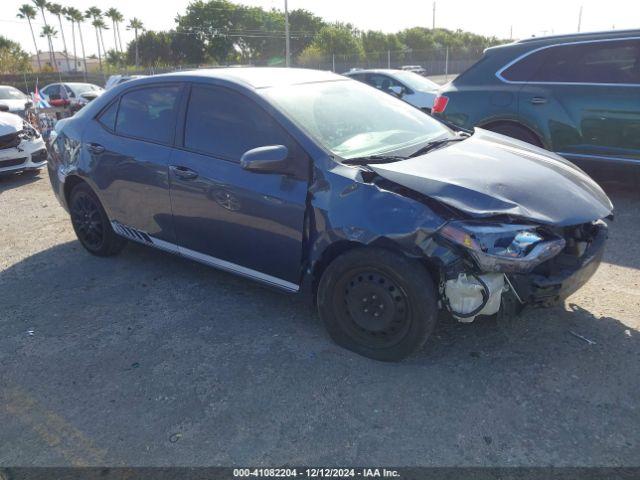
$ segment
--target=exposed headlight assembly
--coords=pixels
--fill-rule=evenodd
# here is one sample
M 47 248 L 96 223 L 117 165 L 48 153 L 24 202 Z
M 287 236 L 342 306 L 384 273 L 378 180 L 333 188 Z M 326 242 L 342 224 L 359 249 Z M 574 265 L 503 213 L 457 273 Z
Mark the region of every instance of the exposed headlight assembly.
M 518 225 L 487 222 L 471 222 L 455 221 L 449 223 L 439 230 L 439 235 L 443 238 L 464 248 L 470 255 L 483 272 L 528 273 L 536 266 L 560 253 L 565 247 L 566 243 L 564 239 L 547 232 L 543 232 L 538 226 L 522 224 Z
M 27 140 L 39 138 L 40 134 L 39 133 L 31 124 L 26 121 L 23 121 L 23 129 L 21 133 L 19 134 L 21 139 Z

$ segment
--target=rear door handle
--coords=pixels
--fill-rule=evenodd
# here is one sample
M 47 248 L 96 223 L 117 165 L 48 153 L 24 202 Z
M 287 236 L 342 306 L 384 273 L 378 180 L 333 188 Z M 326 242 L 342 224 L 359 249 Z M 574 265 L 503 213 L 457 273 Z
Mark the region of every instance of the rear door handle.
M 105 151 L 105 147 L 99 144 L 95 143 L 88 143 L 87 146 L 87 150 L 88 148 L 89 152 L 97 155 L 101 154 Z
M 530 99 L 530 103 L 534 105 L 538 105 L 545 104 L 547 103 L 547 99 L 543 97 L 533 97 Z
M 169 167 L 171 172 L 176 176 L 182 179 L 187 180 L 194 179 L 198 177 L 198 173 L 195 171 L 183 166 L 177 166 L 173 165 Z

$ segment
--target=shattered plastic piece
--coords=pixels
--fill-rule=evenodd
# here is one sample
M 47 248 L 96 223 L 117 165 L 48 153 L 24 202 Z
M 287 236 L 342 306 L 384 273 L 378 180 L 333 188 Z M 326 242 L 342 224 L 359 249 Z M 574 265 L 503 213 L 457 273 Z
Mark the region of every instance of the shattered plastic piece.
M 569 333 L 578 338 L 584 341 L 590 345 L 596 345 L 596 342 L 581 335 L 573 331 L 569 330 Z

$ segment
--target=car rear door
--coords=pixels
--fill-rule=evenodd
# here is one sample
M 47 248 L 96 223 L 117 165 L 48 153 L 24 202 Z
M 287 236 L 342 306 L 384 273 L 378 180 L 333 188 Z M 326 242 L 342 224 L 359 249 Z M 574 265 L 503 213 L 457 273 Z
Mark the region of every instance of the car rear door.
M 92 170 L 89 175 L 111 220 L 117 222 L 126 228 L 120 232 L 136 240 L 148 241 L 151 236 L 160 247 L 165 241 L 169 250 L 175 242 L 169 190 L 168 167 L 172 153 L 176 122 L 183 89 L 180 83 L 146 85 L 128 90 L 104 108 L 83 134 L 83 148 L 91 158 Z
M 620 40 L 590 41 L 548 47 L 534 54 L 543 57 L 542 65 L 532 76 L 520 92 L 520 115 L 525 118 L 545 118 L 553 150 L 582 165 L 621 165 L 640 162 L 640 39 L 624 39 Z
M 227 88 L 194 84 L 191 89 L 184 118 L 183 131 L 178 142 L 181 146 L 172 159 L 170 170 L 171 195 L 175 229 L 180 252 L 185 256 L 289 290 L 297 290 L 301 272 L 303 232 L 308 184 L 309 161 L 306 154 L 272 117 L 253 99 Z M 240 159 L 243 153 L 251 149 L 268 145 L 285 145 L 289 150 L 290 160 L 297 165 L 299 173 L 290 175 L 254 173 L 241 168 Z

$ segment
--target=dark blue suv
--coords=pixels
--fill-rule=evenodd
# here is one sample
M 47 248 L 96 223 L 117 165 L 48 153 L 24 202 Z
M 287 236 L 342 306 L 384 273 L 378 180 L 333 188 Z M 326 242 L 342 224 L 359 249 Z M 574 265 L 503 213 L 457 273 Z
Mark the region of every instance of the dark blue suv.
M 361 354 L 381 360 L 399 360 L 421 346 L 433 329 L 439 308 L 445 308 L 460 321 L 472 321 L 476 316 L 516 312 L 525 305 L 547 305 L 573 292 L 591 276 L 600 263 L 607 231 L 603 218 L 613 213 L 609 199 L 586 174 L 552 153 L 481 129 L 472 135 L 451 128 L 407 104 L 359 82 L 325 72 L 289 69 L 222 69 L 155 76 L 115 86 L 71 118 L 57 123 L 48 169 L 53 189 L 67 211 L 80 242 L 92 254 L 106 256 L 118 253 L 129 239 L 250 278 L 281 290 L 312 293 L 328 331 L 338 343 Z

